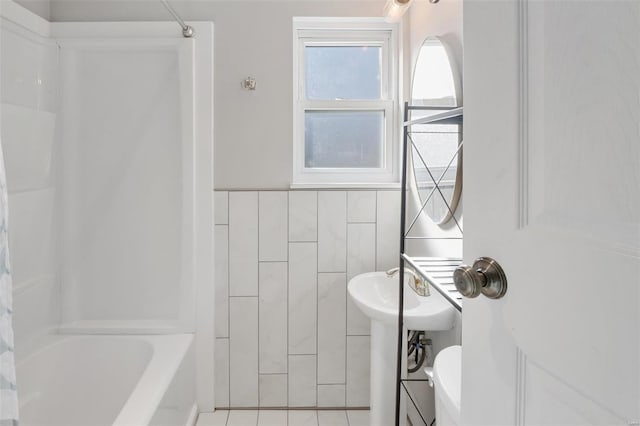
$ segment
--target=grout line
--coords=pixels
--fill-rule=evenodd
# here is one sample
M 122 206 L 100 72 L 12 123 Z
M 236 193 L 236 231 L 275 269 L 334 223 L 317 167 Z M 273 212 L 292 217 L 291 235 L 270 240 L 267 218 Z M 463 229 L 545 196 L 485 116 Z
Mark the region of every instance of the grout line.
M 257 390 L 257 405 L 260 406 L 260 348 L 261 344 L 260 340 L 260 297 L 261 291 L 260 268 L 260 261 L 259 263 L 260 255 L 260 193 L 258 193 L 258 205 L 257 209 L 258 219 L 257 217 L 258 225 L 258 233 L 257 237 L 258 243 L 258 254 L 257 258 L 258 262 L 257 267 L 257 271 L 258 275 L 257 280 L 258 291 L 257 304 L 257 349 L 256 353 L 257 369 L 257 376 L 256 380 Z M 258 421 L 258 416 L 256 416 L 256 426 Z
M 374 262 L 374 266 L 375 270 L 379 270 L 378 259 L 378 227 L 379 223 L 378 208 L 378 193 L 376 190 L 375 195 L 375 215 L 376 219 L 374 229 L 374 256 L 375 254 Z
M 344 233 L 344 266 L 345 272 L 341 273 L 341 279 L 338 287 L 341 292 L 342 303 L 344 315 L 344 334 L 341 336 L 337 336 L 341 341 L 343 350 L 344 362 L 341 372 L 345 382 L 345 390 L 346 388 L 346 349 L 347 319 L 347 307 L 348 299 L 347 283 L 348 285 L 347 277 L 348 247 L 348 232 L 349 224 L 348 226 L 349 210 L 349 192 L 345 190 L 345 212 Z M 346 405 L 346 397 L 345 399 L 345 407 Z
M 309 187 L 293 188 L 289 187 L 280 189 L 276 188 L 262 188 L 258 187 L 254 188 L 227 188 L 223 187 L 217 188 L 213 188 L 213 192 L 289 192 L 311 192 L 316 191 L 337 192 L 342 191 L 365 192 L 387 191 L 388 192 L 402 190 L 399 186 L 397 188 L 371 187 L 313 187 Z M 447 132 L 450 133 L 457 133 L 455 132 Z
M 344 389 L 344 395 L 343 393 L 344 399 L 344 403 L 345 415 L 346 413 L 347 414 L 347 423 L 349 423 L 348 416 L 348 414 L 346 412 L 347 411 L 346 396 L 346 383 Z M 345 378 L 346 380 L 346 377 Z
M 230 222 L 231 224 L 230 215 L 230 196 L 229 192 L 226 192 L 227 216 L 227 240 L 226 244 L 227 262 L 227 280 L 226 284 L 227 290 L 227 334 L 228 338 L 227 345 L 227 384 L 226 397 L 229 406 L 231 403 L 231 343 L 231 335 L 230 331 L 231 327 L 230 304 L 231 300 L 230 295 L 231 295 L 230 280 L 231 282 L 230 253 L 231 229 Z M 225 426 L 229 416 L 227 412 L 227 420 L 225 420 Z
M 320 348 L 319 347 L 319 274 L 319 266 L 320 230 L 319 225 L 320 195 L 320 191 L 316 191 L 316 241 L 317 239 L 316 248 L 316 269 L 315 273 L 316 289 L 316 322 L 315 326 L 316 342 L 316 360 L 315 392 L 315 405 L 318 406 L 318 369 Z
M 344 348 L 345 372 L 344 376 L 345 380 L 344 387 L 344 404 L 346 408 L 347 403 L 346 396 L 347 391 L 348 351 L 348 341 L 349 329 L 348 325 L 349 323 L 348 319 L 349 315 L 348 300 L 345 300 L 345 327 Z M 351 227 L 347 223 L 347 250 L 346 267 L 347 271 L 345 274 L 345 287 L 348 285 L 349 257 L 349 230 Z M 344 293 L 348 299 L 348 295 L 345 293 L 349 293 L 346 288 Z
M 287 264 L 285 278 L 286 279 L 284 301 L 285 299 L 285 332 L 286 336 L 284 344 L 285 346 L 285 368 L 287 377 L 285 383 L 285 407 L 289 407 L 289 265 L 289 260 L 290 258 L 289 253 L 290 249 L 289 236 L 289 232 L 291 232 L 289 221 L 291 218 L 289 211 L 291 198 L 289 192 L 287 190 L 285 204 L 285 213 L 287 216 L 287 229 L 286 233 L 287 247 Z M 287 414 L 287 420 L 290 418 Z
M 289 303 L 290 269 L 290 258 L 291 242 L 289 242 L 290 234 L 290 214 L 291 204 L 290 206 L 291 199 L 290 195 L 287 191 L 287 207 L 286 211 L 287 217 L 287 257 L 286 280 L 286 292 L 285 296 L 286 314 L 286 339 L 285 343 L 286 347 L 285 355 L 286 361 L 286 385 L 285 396 L 286 406 L 289 407 L 289 382 L 290 378 L 289 371 L 289 338 L 290 340 L 289 331 L 289 325 L 290 307 Z M 288 421 L 288 414 L 287 419 Z
M 286 201 L 287 207 L 286 211 L 287 217 L 287 232 L 286 237 L 287 243 L 291 243 L 291 220 L 292 216 L 291 212 L 292 208 L 292 198 L 288 192 L 287 193 L 287 203 Z M 289 259 L 289 256 L 287 251 L 287 259 Z

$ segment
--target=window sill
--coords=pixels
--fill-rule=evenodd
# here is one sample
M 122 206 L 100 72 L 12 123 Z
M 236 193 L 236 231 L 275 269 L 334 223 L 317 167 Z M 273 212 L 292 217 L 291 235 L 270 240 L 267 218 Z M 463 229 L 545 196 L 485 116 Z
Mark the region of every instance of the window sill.
M 400 189 L 402 185 L 398 182 L 394 182 L 392 183 L 292 183 L 289 188 L 293 190 L 300 189 Z

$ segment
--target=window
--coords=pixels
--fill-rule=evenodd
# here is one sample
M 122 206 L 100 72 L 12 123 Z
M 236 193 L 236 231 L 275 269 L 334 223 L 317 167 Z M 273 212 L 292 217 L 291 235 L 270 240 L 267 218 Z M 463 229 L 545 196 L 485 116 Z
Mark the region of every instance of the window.
M 397 27 L 378 19 L 322 19 L 294 18 L 294 101 L 293 186 L 378 185 L 399 182 L 399 154 L 398 150 L 399 130 L 398 115 Z

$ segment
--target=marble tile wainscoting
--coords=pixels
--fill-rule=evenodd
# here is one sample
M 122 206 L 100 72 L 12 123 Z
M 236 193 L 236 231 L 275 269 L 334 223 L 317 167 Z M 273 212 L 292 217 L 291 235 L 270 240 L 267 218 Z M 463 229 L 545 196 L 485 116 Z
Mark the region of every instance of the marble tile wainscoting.
M 398 264 L 399 238 L 400 195 L 398 190 L 317 190 L 294 190 L 290 191 L 219 191 L 215 192 L 216 372 L 216 404 L 218 408 L 269 407 L 369 407 L 369 321 L 349 300 L 346 288 L 348 280 L 359 273 L 392 268 Z

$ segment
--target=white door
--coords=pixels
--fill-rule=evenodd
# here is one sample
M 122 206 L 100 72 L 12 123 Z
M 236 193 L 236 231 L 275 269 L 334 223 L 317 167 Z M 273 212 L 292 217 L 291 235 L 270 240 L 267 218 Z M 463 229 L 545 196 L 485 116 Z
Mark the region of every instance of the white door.
M 508 292 L 502 300 L 466 299 L 463 306 L 463 355 L 462 418 L 464 425 L 639 425 L 640 417 L 640 0 L 516 0 L 510 1 L 466 0 L 464 5 L 465 71 L 465 230 L 464 255 L 467 265 L 479 256 L 491 256 L 503 266 L 508 279 Z

